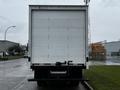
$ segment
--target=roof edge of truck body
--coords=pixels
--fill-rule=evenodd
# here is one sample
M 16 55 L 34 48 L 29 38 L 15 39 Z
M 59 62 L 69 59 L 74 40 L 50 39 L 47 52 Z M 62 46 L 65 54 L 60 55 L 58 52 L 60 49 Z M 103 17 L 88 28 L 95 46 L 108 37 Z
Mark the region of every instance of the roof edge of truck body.
M 53 6 L 61 6 L 64 7 L 62 6 L 68 7 L 72 6 L 70 7 L 74 6 L 72 7 L 88 7 L 88 5 L 27 5 L 31 7 L 32 6 L 48 6 L 52 7 Z
M 68 10 L 72 10 L 76 11 L 79 10 L 77 11 L 81 10 L 85 10 L 88 11 L 88 5 L 29 5 L 29 9 L 30 11 L 33 10 L 65 10 L 63 11 Z

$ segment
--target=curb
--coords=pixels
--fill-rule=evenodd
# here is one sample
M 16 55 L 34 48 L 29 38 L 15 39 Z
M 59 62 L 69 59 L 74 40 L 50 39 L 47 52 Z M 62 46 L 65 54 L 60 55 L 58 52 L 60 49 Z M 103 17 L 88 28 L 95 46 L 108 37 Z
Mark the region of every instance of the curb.
M 94 90 L 86 81 L 82 81 L 84 82 L 81 82 L 86 89 L 89 90 Z

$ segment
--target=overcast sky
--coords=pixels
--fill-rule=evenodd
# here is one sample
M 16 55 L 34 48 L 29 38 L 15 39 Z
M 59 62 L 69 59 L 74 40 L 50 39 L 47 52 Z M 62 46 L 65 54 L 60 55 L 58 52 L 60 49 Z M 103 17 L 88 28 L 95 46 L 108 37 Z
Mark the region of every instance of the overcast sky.
M 77 4 L 79 5 L 80 3 L 84 4 L 81 2 L 85 0 L 0 0 L 0 39 L 4 40 L 4 33 L 7 27 L 12 25 L 16 25 L 16 28 L 10 28 L 10 29 L 7 34 L 7 40 L 8 40 L 21 43 L 22 44 L 26 44 L 28 40 L 28 4 Z M 91 0 L 90 5 L 90 26 L 91 42 L 95 42 L 107 40 L 108 41 L 115 41 L 120 40 L 120 0 Z

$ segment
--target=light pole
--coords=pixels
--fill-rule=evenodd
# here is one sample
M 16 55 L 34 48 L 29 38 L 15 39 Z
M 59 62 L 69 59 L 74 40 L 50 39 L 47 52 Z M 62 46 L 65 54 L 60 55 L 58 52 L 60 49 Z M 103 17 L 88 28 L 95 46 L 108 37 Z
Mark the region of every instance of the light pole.
M 13 27 L 13 28 L 17 26 L 10 26 L 6 28 L 8 29 L 5 30 L 4 39 L 4 43 L 6 40 L 6 35 L 8 30 Z M 7 47 L 6 46 L 6 42 L 5 45 L 5 51 L 3 52 L 3 56 L 6 56 L 6 51 Z
M 6 35 L 8 30 L 13 27 L 13 28 L 17 26 L 11 26 L 7 27 L 7 29 L 5 31 L 4 39 L 6 42 Z

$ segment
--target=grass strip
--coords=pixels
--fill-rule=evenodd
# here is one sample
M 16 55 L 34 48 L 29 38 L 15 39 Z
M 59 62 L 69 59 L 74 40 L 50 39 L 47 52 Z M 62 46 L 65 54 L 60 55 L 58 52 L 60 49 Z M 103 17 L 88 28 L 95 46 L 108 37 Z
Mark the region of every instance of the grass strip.
M 85 70 L 85 72 L 84 73 L 86 78 L 90 80 L 89 83 L 94 89 L 95 90 L 120 90 L 120 66 L 91 66 L 89 70 Z
M 17 59 L 22 58 L 24 57 L 22 56 L 7 56 L 0 58 L 0 61 L 4 61 Z

